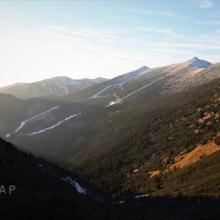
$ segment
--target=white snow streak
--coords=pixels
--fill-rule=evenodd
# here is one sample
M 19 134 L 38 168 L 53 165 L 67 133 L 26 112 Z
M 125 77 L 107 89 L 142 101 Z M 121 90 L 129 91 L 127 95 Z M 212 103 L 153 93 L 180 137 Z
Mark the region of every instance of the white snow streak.
M 40 134 L 45 132 L 49 130 L 51 130 L 61 125 L 65 122 L 71 119 L 80 115 L 81 115 L 81 113 L 79 114 L 75 114 L 65 118 L 64 120 L 60 121 L 53 125 L 49 127 L 42 129 L 38 131 L 30 132 L 32 133 L 24 134 L 24 135 L 28 136 L 32 136 Z
M 118 86 L 118 84 L 114 84 L 110 85 L 101 90 L 89 98 L 91 99 L 95 99 L 103 96 L 100 96 L 101 94 L 110 88 L 114 86 Z
M 9 133 L 4 136 L 7 138 L 8 138 L 12 135 Z
M 107 90 L 112 87 L 118 87 L 122 90 L 123 89 L 123 85 L 130 81 L 132 79 L 123 79 L 123 81 L 112 84 L 108 86 L 107 86 L 99 91 L 97 93 L 90 97 L 90 99 L 94 99 L 99 98 L 104 96 L 100 95 L 105 92 Z
M 105 106 L 108 107 L 112 106 L 116 104 L 120 104 L 124 102 L 123 101 L 131 96 L 136 95 L 134 94 L 138 93 L 148 87 L 155 83 L 159 82 L 160 80 L 164 78 L 165 77 L 162 77 L 152 82 L 147 84 L 140 88 L 134 91 L 133 91 L 125 96 L 121 98 L 116 95 L 117 96 L 116 99 L 118 100 L 112 101 L 107 105 Z M 113 95 L 115 96 L 114 93 Z
M 87 194 L 85 189 L 76 181 L 71 178 L 71 177 L 68 176 L 61 179 L 66 182 L 67 183 L 68 183 L 72 186 L 74 186 L 77 192 L 81 194 Z
M 53 107 L 41 113 L 31 117 L 21 122 L 19 126 L 11 133 L 6 134 L 5 137 L 8 138 L 13 134 L 17 133 L 29 122 L 39 118 L 40 117 L 52 111 L 56 110 L 60 108 L 60 106 L 56 106 L 54 107 Z
M 144 198 L 145 197 L 149 197 L 149 194 L 141 194 L 143 195 L 139 195 L 135 196 L 135 199 Z

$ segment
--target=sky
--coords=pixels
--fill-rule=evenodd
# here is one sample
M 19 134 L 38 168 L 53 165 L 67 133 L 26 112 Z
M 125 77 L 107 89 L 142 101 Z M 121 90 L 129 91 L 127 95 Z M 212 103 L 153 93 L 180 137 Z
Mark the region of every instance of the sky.
M 0 87 L 17 82 L 30 82 L 52 77 L 65 75 L 75 79 L 84 78 L 106 77 L 111 78 L 117 75 L 125 73 L 145 65 L 151 67 L 161 66 L 184 61 L 196 56 L 214 62 L 220 62 L 220 0 L 116 0 L 72 0 L 64 1 L 54 0 L 48 1 L 44 0 L 26 1 L 12 0 L 8 1 L 0 0 Z

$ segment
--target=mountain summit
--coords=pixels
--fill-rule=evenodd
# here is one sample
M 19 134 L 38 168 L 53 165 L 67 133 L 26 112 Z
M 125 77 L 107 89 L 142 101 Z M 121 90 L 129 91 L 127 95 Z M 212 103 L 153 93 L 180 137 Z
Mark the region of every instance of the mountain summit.
M 210 66 L 211 65 L 213 64 L 205 60 L 200 59 L 197 57 L 193 57 L 193 58 L 186 62 L 190 67 L 195 68 L 206 68 Z

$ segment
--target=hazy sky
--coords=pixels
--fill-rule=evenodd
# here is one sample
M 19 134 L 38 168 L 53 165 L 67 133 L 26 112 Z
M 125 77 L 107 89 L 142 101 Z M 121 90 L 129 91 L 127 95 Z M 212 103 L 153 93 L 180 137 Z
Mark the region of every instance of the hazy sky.
M 20 81 L 33 81 L 60 75 L 65 75 L 75 78 L 93 78 L 98 76 L 111 77 L 124 73 L 144 65 L 151 67 L 164 65 L 182 61 L 195 56 L 214 62 L 220 62 L 220 0 L 214 0 L 138 0 L 104 1 L 99 0 L 47 1 L 4 1 L 0 0 L 0 73 L 1 77 L 0 86 Z

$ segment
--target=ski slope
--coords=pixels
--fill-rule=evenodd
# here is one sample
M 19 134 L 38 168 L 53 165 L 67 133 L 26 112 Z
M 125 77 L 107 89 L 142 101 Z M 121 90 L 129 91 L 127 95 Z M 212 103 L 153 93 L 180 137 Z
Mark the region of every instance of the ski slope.
M 80 115 L 82 114 L 80 113 L 81 114 L 76 114 L 69 116 L 64 119 L 60 121 L 59 121 L 53 125 L 49 127 L 42 129 L 41 130 L 32 132 L 27 134 L 23 134 L 23 135 L 28 136 L 32 136 L 40 134 L 53 129 L 60 126 L 61 125 L 67 121 L 71 119 Z
M 21 122 L 20 123 L 18 127 L 11 133 L 6 134 L 5 137 L 8 138 L 13 134 L 16 134 L 17 133 L 24 128 L 25 125 L 31 121 L 38 119 L 46 114 L 51 112 L 60 108 L 60 106 L 55 106 L 39 114 L 33 116 Z
M 140 88 L 134 91 L 133 91 L 125 96 L 121 98 L 117 95 L 115 93 L 113 94 L 116 98 L 116 100 L 115 101 L 111 101 L 106 107 L 109 107 L 114 105 L 123 103 L 123 101 L 136 94 L 148 87 L 149 87 L 154 84 L 158 82 L 164 78 L 165 77 L 162 77 L 152 82 L 147 84 Z

